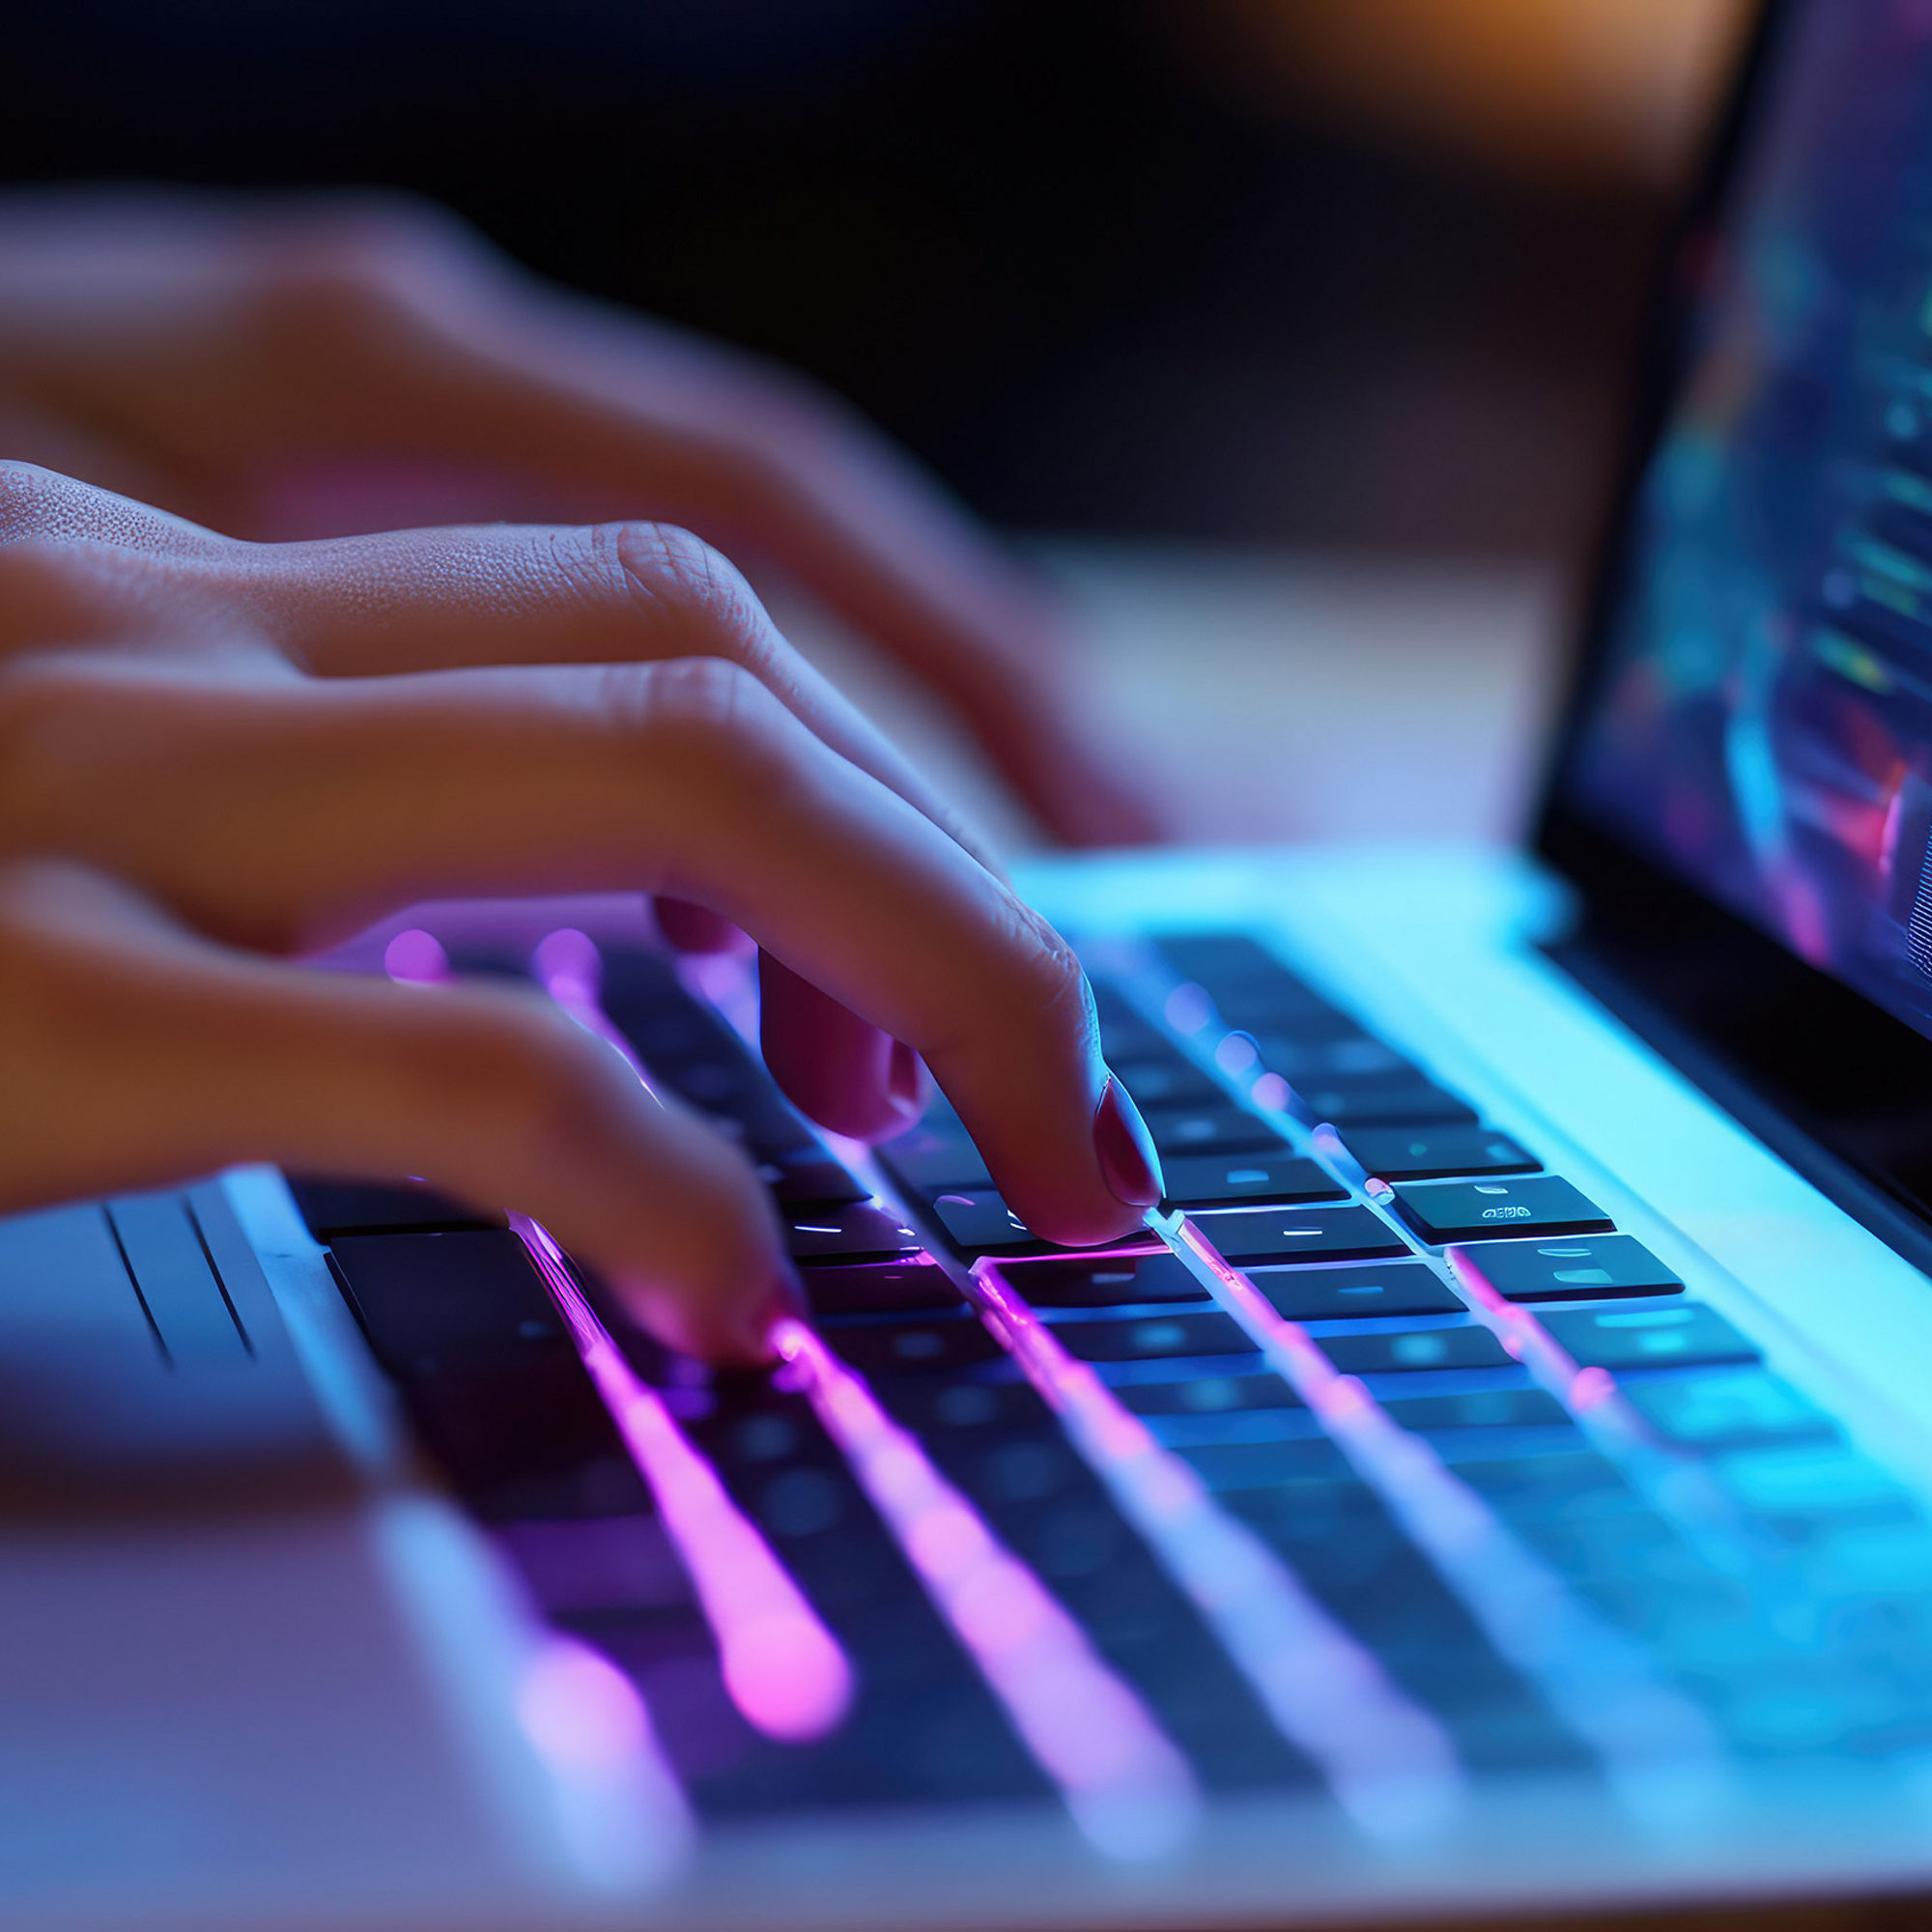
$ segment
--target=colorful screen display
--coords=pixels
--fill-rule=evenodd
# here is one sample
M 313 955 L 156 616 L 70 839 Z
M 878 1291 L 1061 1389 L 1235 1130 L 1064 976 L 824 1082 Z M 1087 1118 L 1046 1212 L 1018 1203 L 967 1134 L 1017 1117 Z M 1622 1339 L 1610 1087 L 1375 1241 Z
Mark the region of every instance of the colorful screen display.
M 1643 484 L 1605 667 L 1563 787 L 1570 803 L 1929 1035 L 1932 1031 L 1932 0 L 1820 0 L 1786 12 L 1758 90 L 1720 228 L 1699 246 L 1687 369 Z

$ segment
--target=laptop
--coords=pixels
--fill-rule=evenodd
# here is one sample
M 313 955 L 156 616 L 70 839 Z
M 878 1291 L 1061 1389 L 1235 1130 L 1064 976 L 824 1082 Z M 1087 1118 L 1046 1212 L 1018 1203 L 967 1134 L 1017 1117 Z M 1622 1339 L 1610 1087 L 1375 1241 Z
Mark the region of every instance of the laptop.
M 627 901 L 417 907 L 336 962 L 412 979 L 483 972 L 533 980 L 744 1148 L 778 1199 L 812 1304 L 771 1371 L 718 1374 L 658 1347 L 536 1222 L 390 1182 L 250 1170 L 0 1222 L 0 1923 L 18 1928 L 1134 1928 L 1564 1923 L 1615 1912 L 1889 1901 L 1915 1923 L 1932 1888 L 1932 11 L 1899 0 L 1814 0 L 1772 10 L 1675 267 L 1629 489 L 1606 556 L 1534 851 L 1161 852 L 1037 862 L 1021 883 L 1088 962 L 1106 1052 L 1160 1146 L 1168 1199 L 1106 1253 L 1054 1251 L 1014 1219 L 946 1107 L 878 1150 L 820 1136 L 781 1099 L 751 1046 L 754 996 L 737 961 L 672 956 Z

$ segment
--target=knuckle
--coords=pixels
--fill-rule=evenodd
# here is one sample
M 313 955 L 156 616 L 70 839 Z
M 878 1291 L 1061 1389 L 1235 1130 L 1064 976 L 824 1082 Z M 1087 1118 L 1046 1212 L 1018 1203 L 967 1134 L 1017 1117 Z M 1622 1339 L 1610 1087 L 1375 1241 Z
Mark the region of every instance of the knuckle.
M 583 533 L 582 565 L 593 587 L 626 615 L 640 617 L 650 626 L 668 628 L 692 647 L 755 668 L 767 660 L 773 633 L 760 604 L 743 575 L 720 552 L 687 529 L 668 524 L 634 522 L 594 526 Z
M 727 658 L 692 657 L 606 668 L 602 680 L 600 714 L 607 721 L 617 754 L 641 769 L 672 763 L 690 770 L 693 780 L 719 779 L 735 787 L 772 782 L 790 765 L 783 727 L 788 715 L 753 671 Z
M 1085 972 L 1068 943 L 1034 909 L 1009 894 L 1003 935 L 1022 991 L 1030 1006 L 1052 1021 L 1087 1027 L 1090 1008 Z

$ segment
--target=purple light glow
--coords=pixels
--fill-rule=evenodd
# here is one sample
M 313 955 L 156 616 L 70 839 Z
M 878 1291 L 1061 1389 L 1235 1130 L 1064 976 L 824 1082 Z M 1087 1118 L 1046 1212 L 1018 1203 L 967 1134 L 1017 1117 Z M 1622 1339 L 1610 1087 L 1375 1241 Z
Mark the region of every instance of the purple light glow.
M 613 1048 L 655 1098 L 648 1072 L 625 1037 L 607 1016 L 601 1006 L 602 958 L 593 940 L 576 928 L 560 928 L 550 933 L 536 946 L 531 956 L 532 969 L 550 996 L 579 1025 Z
M 582 1873 L 598 1885 L 623 1890 L 663 1878 L 678 1862 L 693 1837 L 693 1822 L 683 1795 L 660 1751 L 644 1704 L 627 1677 L 598 1652 L 573 1637 L 552 1634 L 534 1651 L 516 1682 L 513 1709 L 520 1728 L 553 1779 L 562 1835 Z
M 751 1724 L 771 1737 L 797 1744 L 823 1736 L 839 1722 L 851 1702 L 852 1675 L 845 1656 L 753 1525 L 739 1512 L 709 1463 L 687 1441 L 657 1391 L 638 1378 L 578 1288 L 558 1248 L 540 1225 L 515 1213 L 510 1220 L 547 1282 L 597 1389 L 653 1494 L 717 1638 L 725 1690 Z
M 1293 1095 L 1288 1082 L 1278 1073 L 1264 1072 L 1255 1080 L 1250 1089 L 1250 1098 L 1257 1106 L 1277 1112 L 1286 1112 Z
M 1085 1634 L 1029 1570 L 1001 1546 L 964 1498 L 938 1474 L 914 1437 L 890 1420 L 860 1377 L 836 1357 L 810 1328 L 789 1318 L 774 1329 L 775 1346 L 798 1375 L 816 1412 L 897 1540 L 937 1608 L 966 1647 L 1040 1765 L 1058 1785 L 1075 1821 L 1097 1848 L 1118 1859 L 1161 1857 L 1191 1833 L 1201 1802 L 1189 1767 L 1134 1694 L 1094 1654 Z
M 432 934 L 420 928 L 411 928 L 397 934 L 387 943 L 383 959 L 384 969 L 390 979 L 400 983 L 433 984 L 446 982 L 452 976 L 446 952 L 440 942 Z
M 1648 1445 L 1652 1440 L 1649 1430 L 1622 1395 L 1608 1372 L 1597 1367 L 1580 1368 L 1527 1308 L 1508 1300 L 1485 1277 L 1475 1257 L 1464 1247 L 1454 1244 L 1445 1251 L 1453 1273 L 1508 1351 L 1521 1362 L 1577 1415 L 1618 1447 Z
M 1328 1618 L 1262 1541 L 1221 1510 L 1190 1465 L 1161 1446 L 1141 1419 L 1123 1406 L 1090 1366 L 1073 1358 L 993 1264 L 982 1263 L 975 1277 L 995 1327 L 1113 1492 L 1124 1515 L 1141 1530 L 1179 1587 L 1192 1599 L 1259 1693 L 1282 1732 L 1322 1766 L 1340 1802 L 1364 1828 L 1379 1836 L 1406 1836 L 1438 1824 L 1459 1798 L 1463 1776 L 1440 1725 L 1393 1688 L 1370 1655 Z
M 1213 1003 L 1204 988 L 1195 982 L 1186 982 L 1171 990 L 1163 1005 L 1163 1013 L 1169 1025 L 1181 1034 L 1191 1036 L 1202 1032 L 1215 1017 Z
M 534 1747 L 552 1764 L 567 1773 L 595 1775 L 612 1772 L 652 1747 L 653 1740 L 645 1708 L 631 1682 L 608 1660 L 576 1639 L 555 1636 L 542 1646 L 525 1673 L 515 1695 L 518 1719 Z
M 1339 1374 L 1301 1325 L 1286 1320 L 1189 1225 L 1181 1236 L 1220 1282 L 1223 1296 L 1422 1549 L 1433 1557 L 1497 1649 L 1542 1689 L 1549 1703 L 1603 1755 L 1612 1779 L 1634 1807 L 1653 1816 L 1707 1802 L 1716 1789 L 1717 1743 L 1703 1715 L 1681 1694 L 1656 1680 L 1643 1654 L 1577 1604 L 1558 1578 L 1515 1537 L 1422 1437 L 1394 1422 L 1357 1378 Z M 1496 1325 L 1506 1348 L 1521 1355 L 1555 1347 L 1520 1311 L 1505 1303 L 1511 1321 Z

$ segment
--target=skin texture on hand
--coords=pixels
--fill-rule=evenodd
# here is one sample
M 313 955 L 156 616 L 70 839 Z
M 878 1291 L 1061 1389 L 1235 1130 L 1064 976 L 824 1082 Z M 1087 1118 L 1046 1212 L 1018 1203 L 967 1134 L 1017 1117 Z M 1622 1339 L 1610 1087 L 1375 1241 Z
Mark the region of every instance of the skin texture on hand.
M 924 474 L 833 398 L 782 370 L 645 319 L 608 310 L 525 276 L 445 213 L 394 198 L 262 199 L 70 193 L 0 200 L 0 454 L 29 458 L 242 536 L 308 536 L 320 482 L 339 508 L 347 477 L 367 529 L 446 520 L 439 499 L 464 521 L 669 519 L 739 557 L 776 562 L 919 676 L 959 715 L 1048 832 L 1068 844 L 1141 843 L 1162 829 L 1146 798 L 1118 777 L 1074 698 L 1075 670 L 1063 613 Z
M 628 890 L 665 895 L 749 933 L 765 954 L 767 1059 L 806 1113 L 851 1133 L 889 1133 L 917 1110 L 922 1062 L 956 1105 L 1016 1213 L 1052 1240 L 1089 1244 L 1123 1235 L 1160 1191 L 1144 1132 L 1101 1064 L 1086 980 L 1065 944 L 1012 895 L 898 756 L 786 645 L 732 566 L 685 531 L 653 525 L 460 528 L 281 546 L 239 542 L 32 466 L 0 464 L 0 1209 L 172 1179 L 240 1160 L 427 1179 L 469 1200 L 527 1211 L 606 1274 L 668 1342 L 724 1359 L 754 1356 L 790 1280 L 771 1208 L 744 1158 L 684 1110 L 647 1094 L 614 1054 L 535 996 L 468 984 L 435 990 L 324 973 L 289 961 L 421 897 Z

